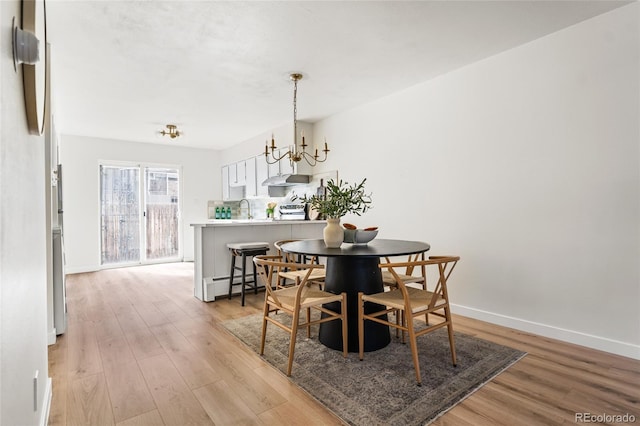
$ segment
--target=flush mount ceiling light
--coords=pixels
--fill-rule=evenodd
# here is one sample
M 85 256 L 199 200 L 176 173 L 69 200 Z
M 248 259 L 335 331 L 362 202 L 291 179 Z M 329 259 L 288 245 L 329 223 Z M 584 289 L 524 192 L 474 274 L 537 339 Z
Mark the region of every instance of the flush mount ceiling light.
M 322 150 L 324 157 L 320 160 L 317 147 L 314 155 L 306 152 L 307 145 L 305 141 L 304 131 L 301 132 L 301 144 L 299 150 L 297 140 L 297 82 L 303 78 L 303 75 L 299 73 L 292 73 L 289 78 L 294 82 L 293 111 L 293 148 L 278 156 L 275 152 L 277 148 L 272 134 L 271 145 L 267 142 L 264 153 L 267 164 L 273 164 L 285 158 L 289 160 L 291 165 L 304 159 L 310 166 L 315 166 L 317 163 L 326 161 L 329 150 L 325 138 L 324 149 Z
M 167 130 L 163 130 L 159 132 L 160 134 L 164 136 L 168 136 L 172 139 L 174 139 L 180 136 L 181 136 L 181 132 L 178 130 L 176 125 L 171 124 L 167 124 L 166 126 Z

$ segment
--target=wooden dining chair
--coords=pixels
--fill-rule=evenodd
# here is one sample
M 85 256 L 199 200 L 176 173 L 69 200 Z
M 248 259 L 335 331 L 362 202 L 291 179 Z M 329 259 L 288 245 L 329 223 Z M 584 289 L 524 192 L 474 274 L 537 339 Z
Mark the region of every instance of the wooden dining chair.
M 406 284 L 420 284 L 424 290 L 426 288 L 426 265 L 417 268 L 411 263 L 425 259 L 425 253 L 423 252 L 417 253 L 408 255 L 407 260 L 411 265 L 402 268 L 395 271 L 398 277 Z M 388 289 L 397 288 L 396 277 L 388 270 L 383 270 L 382 275 L 383 285 Z M 393 263 L 389 257 L 385 257 L 386 263 Z M 425 322 L 428 322 L 428 313 L 425 313 Z M 398 337 L 400 330 L 396 327 L 396 337 Z M 396 320 L 399 325 L 400 319 L 397 315 Z M 404 270 L 400 273 L 400 269 Z
M 362 361 L 364 353 L 364 320 L 374 321 L 401 330 L 403 343 L 405 339 L 405 333 L 408 333 L 417 383 L 421 387 L 421 378 L 416 338 L 443 327 L 447 327 L 453 366 L 457 366 L 455 346 L 447 285 L 451 274 L 460 258 L 456 256 L 431 256 L 426 260 L 416 260 L 408 262 L 388 263 L 381 263 L 380 267 L 390 272 L 395 279 L 397 285 L 389 291 L 366 295 L 362 292 L 358 292 L 358 322 L 359 356 Z M 425 288 L 416 288 L 405 283 L 395 269 L 409 267 L 416 268 L 437 269 L 437 280 L 433 289 L 429 290 L 425 279 Z M 430 314 L 442 318 L 442 321 L 435 323 L 426 323 L 424 327 L 415 322 L 415 318 L 426 314 Z M 380 310 L 366 314 L 363 307 L 365 302 L 370 302 L 383 306 Z M 393 312 L 400 321 L 390 322 L 385 315 Z
M 396 271 L 397 276 L 400 277 L 405 284 L 414 283 L 422 284 L 423 288 L 425 288 L 426 278 L 426 268 L 423 264 L 416 272 L 415 267 L 412 263 L 410 266 L 405 267 L 403 272 Z M 391 288 L 396 287 L 396 277 L 388 270 L 384 270 L 382 273 L 383 284 Z M 425 259 L 425 254 L 422 252 L 407 256 L 407 262 L 410 263 Z M 386 263 L 393 263 L 389 257 L 385 257 Z
M 284 330 L 290 334 L 290 339 L 287 372 L 287 376 L 291 375 L 297 331 L 301 327 L 307 327 L 307 337 L 311 337 L 311 325 L 337 320 L 342 321 L 343 357 L 347 357 L 348 350 L 346 293 L 337 294 L 329 293 L 310 285 L 313 271 L 324 268 L 325 266 L 313 263 L 307 264 L 285 262 L 280 256 L 265 256 L 254 256 L 254 262 L 266 289 L 263 316 L 260 355 L 264 354 L 267 324 L 271 323 Z M 278 288 L 276 284 L 279 277 L 279 271 L 285 269 L 306 272 L 294 286 Z M 270 315 L 281 311 L 291 316 L 291 326 L 286 325 Z M 322 306 L 333 302 L 340 302 L 340 312 L 336 312 Z M 312 320 L 311 315 L 312 309 L 326 315 Z M 303 308 L 306 312 L 306 322 L 300 322 L 300 312 Z
M 302 255 L 284 252 L 281 248 L 282 245 L 291 242 L 300 241 L 296 239 L 277 240 L 274 244 L 277 254 L 285 261 L 292 264 L 301 263 L 319 263 L 314 255 L 310 259 Z M 290 269 L 280 270 L 278 274 L 278 278 L 276 282 L 277 288 L 285 287 L 289 285 L 298 285 L 301 279 L 307 272 L 305 269 L 300 270 Z M 314 268 L 309 280 L 317 285 L 321 288 L 324 286 L 325 274 L 324 268 Z

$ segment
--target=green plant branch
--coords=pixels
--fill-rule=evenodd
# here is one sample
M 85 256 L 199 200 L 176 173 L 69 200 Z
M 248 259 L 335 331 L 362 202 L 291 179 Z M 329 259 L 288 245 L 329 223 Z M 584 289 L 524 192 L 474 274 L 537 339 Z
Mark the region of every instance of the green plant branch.
M 371 208 L 371 194 L 366 193 L 364 187 L 366 181 L 366 177 L 358 184 L 350 185 L 340 179 L 337 183 L 332 180 L 327 181 L 326 196 L 311 195 L 313 196 L 293 197 L 299 200 L 310 205 L 315 210 L 329 218 L 339 218 L 349 213 L 358 215 L 359 216 Z

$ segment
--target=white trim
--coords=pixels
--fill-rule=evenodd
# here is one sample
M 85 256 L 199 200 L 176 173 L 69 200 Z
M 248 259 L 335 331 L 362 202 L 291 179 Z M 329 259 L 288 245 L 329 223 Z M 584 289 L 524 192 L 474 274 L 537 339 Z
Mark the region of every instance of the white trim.
M 495 313 L 464 306 L 451 304 L 452 312 L 456 314 L 523 331 L 546 337 L 595 349 L 635 359 L 640 360 L 640 345 L 636 345 L 576 331 L 561 328 L 525 320 Z
M 44 397 L 44 403 L 39 424 L 41 426 L 47 426 L 49 418 L 52 398 L 52 377 L 48 377 L 46 383 L 46 387 Z
M 186 259 L 178 259 L 160 259 L 152 261 L 147 262 L 143 264 L 137 262 L 118 264 L 96 265 L 88 265 L 77 267 L 69 267 L 65 269 L 65 275 L 77 274 L 82 273 L 96 272 L 104 270 L 125 268 L 158 264 L 172 263 L 193 262 L 193 259 L 190 260 Z
M 47 341 L 48 341 L 48 345 L 52 345 L 56 343 L 57 337 L 56 330 L 54 327 L 52 330 L 48 332 Z
M 87 266 L 70 267 L 66 267 L 65 270 L 65 275 L 68 275 L 82 273 L 95 272 L 101 270 L 101 268 L 99 265 Z
M 97 194 L 98 212 L 101 212 L 102 200 L 101 186 L 102 178 L 102 168 L 106 167 L 137 168 L 139 175 L 139 186 L 138 190 L 139 204 L 139 228 L 140 256 L 138 261 L 126 263 L 119 263 L 115 265 L 107 264 L 105 265 L 101 264 L 102 258 L 102 229 L 100 225 L 97 229 L 98 234 L 97 245 L 100 265 L 95 270 L 108 269 L 114 267 L 140 266 L 149 264 L 164 263 L 181 262 L 183 258 L 184 248 L 184 235 L 182 214 L 184 202 L 183 201 L 184 191 L 183 164 L 175 164 L 133 161 L 115 161 L 98 159 L 98 173 L 99 173 Z M 175 169 L 178 173 L 178 252 L 176 257 L 149 260 L 146 256 L 147 243 L 146 236 L 146 222 L 145 218 L 147 203 L 147 184 L 145 171 L 149 168 Z M 77 268 L 71 273 L 88 272 L 93 271 L 85 268 Z M 101 224 L 102 217 L 98 217 L 98 222 Z

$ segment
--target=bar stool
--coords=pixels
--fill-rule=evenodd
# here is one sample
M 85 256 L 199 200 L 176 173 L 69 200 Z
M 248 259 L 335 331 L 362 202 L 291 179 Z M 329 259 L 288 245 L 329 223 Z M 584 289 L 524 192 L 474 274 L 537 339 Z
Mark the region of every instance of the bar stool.
M 228 243 L 227 246 L 229 248 L 231 255 L 231 263 L 229 283 L 229 291 L 228 298 L 231 299 L 233 287 L 235 285 L 241 285 L 241 306 L 245 306 L 245 290 L 247 286 L 254 290 L 255 294 L 257 294 L 258 288 L 257 274 L 254 266 L 253 271 L 253 281 L 246 281 L 246 258 L 249 256 L 266 255 L 270 247 L 268 242 L 246 242 L 244 243 Z M 233 282 L 236 269 L 237 270 L 241 271 L 241 283 L 234 284 Z M 240 256 L 242 257 L 241 267 L 236 266 L 236 257 Z

